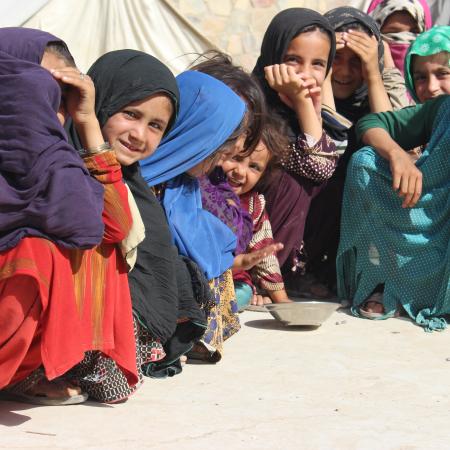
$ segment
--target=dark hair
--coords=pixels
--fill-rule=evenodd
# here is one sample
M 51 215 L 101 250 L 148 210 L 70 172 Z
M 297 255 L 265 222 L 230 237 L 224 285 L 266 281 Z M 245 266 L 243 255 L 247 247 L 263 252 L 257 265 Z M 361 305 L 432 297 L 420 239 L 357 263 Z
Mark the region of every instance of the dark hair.
M 265 170 L 262 176 L 254 188 L 257 191 L 265 191 L 269 186 L 277 169 L 281 167 L 281 162 L 284 157 L 286 157 L 289 151 L 289 142 L 287 130 L 285 122 L 279 117 L 275 115 L 271 115 L 266 118 L 265 126 L 260 139 L 267 149 L 269 154 L 269 160 Z
M 241 132 L 246 131 L 247 135 L 244 147 L 249 154 L 255 149 L 261 137 L 262 130 L 264 126 L 264 119 L 266 115 L 266 108 L 264 95 L 257 80 L 250 74 L 245 71 L 242 67 L 234 65 L 230 56 L 215 50 L 211 50 L 199 56 L 190 69 L 204 73 L 213 77 L 221 81 L 229 87 L 245 101 L 247 105 L 247 110 L 246 115 Z M 200 62 L 196 62 L 200 59 L 204 60 Z
M 374 35 L 374 33 L 366 26 L 360 22 L 354 22 L 343 25 L 335 30 L 337 32 L 348 32 L 349 30 L 353 30 L 363 32 L 369 35 L 370 37 Z
M 67 45 L 61 41 L 50 41 L 47 45 L 44 51 L 52 54 L 63 60 L 68 66 L 72 67 L 76 67 L 76 65 L 73 57 L 68 49 Z

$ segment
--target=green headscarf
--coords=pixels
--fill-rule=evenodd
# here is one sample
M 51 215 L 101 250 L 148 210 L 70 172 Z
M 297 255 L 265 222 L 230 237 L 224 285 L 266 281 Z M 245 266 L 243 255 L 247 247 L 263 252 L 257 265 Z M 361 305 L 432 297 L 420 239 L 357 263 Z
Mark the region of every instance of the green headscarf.
M 450 53 L 450 26 L 436 26 L 419 35 L 409 48 L 405 58 L 404 75 L 407 89 L 414 100 L 418 103 L 420 103 L 415 91 L 412 69 L 412 55 L 425 56 L 430 56 L 445 51 Z

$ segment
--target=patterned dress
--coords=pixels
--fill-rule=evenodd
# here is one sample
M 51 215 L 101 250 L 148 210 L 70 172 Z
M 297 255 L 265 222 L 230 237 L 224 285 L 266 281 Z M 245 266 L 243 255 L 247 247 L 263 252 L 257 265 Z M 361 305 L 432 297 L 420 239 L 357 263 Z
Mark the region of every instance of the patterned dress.
M 247 248 L 247 252 L 251 252 L 259 250 L 269 245 L 274 243 L 270 221 L 265 209 L 265 200 L 264 195 L 254 192 L 250 192 L 240 197 L 242 207 L 246 209 L 251 215 L 253 222 L 253 236 Z M 241 281 L 253 287 L 255 293 L 254 285 L 266 290 L 277 291 L 284 289 L 284 285 L 278 260 L 275 255 L 271 254 L 264 259 L 249 271 L 233 271 L 233 277 L 235 281 Z

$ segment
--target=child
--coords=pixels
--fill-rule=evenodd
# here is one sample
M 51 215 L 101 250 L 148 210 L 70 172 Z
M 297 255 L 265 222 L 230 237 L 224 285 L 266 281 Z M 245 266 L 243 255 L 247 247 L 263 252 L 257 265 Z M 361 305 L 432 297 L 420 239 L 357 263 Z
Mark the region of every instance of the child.
M 350 7 L 338 7 L 325 14 L 336 33 L 337 47 L 336 56 L 333 62 L 331 75 L 332 99 L 324 97 L 324 103 L 332 106 L 334 101 L 337 112 L 351 121 L 353 125 L 362 117 L 370 112 L 379 112 L 393 110 L 383 83 L 382 75 L 384 50 L 378 26 L 372 18 L 358 9 Z M 335 258 L 339 239 L 340 215 L 347 163 L 351 156 L 358 148 L 353 126 L 347 131 L 347 146 L 339 161 L 337 168 L 327 185 L 312 202 L 305 233 L 305 244 L 310 269 L 316 277 L 322 278 L 329 287 L 335 287 Z
M 444 94 L 450 94 L 450 68 L 449 64 L 450 48 L 450 26 L 436 26 L 426 32 L 421 34 L 411 45 L 407 53 L 405 60 L 405 75 L 406 85 L 412 98 L 417 102 L 422 103 L 431 98 Z
M 450 27 L 434 27 L 417 38 L 408 51 L 405 61 L 405 75 L 409 92 L 416 102 L 421 103 L 444 94 L 450 94 L 450 70 L 449 66 L 450 48 Z M 393 146 L 388 151 L 384 151 L 377 136 L 378 131 L 369 129 L 364 135 L 364 142 L 375 147 L 383 157 L 389 161 L 391 172 L 396 187 L 404 198 L 403 207 L 414 207 L 420 197 L 422 188 L 422 174 L 413 162 L 422 155 L 420 150 L 417 155 L 413 160 L 403 149 L 398 149 L 398 145 L 393 145 L 388 136 L 384 135 L 381 139 Z M 370 318 L 383 316 L 384 312 L 383 299 L 384 285 L 380 284 L 375 291 L 366 298 L 359 309 L 359 313 L 364 316 Z M 363 119 L 360 127 L 364 127 L 367 119 Z
M 274 243 L 270 221 L 265 210 L 265 197 L 257 191 L 263 183 L 267 183 L 279 157 L 286 152 L 287 144 L 287 139 L 279 130 L 281 125 L 273 119 L 269 120 L 263 131 L 261 140 L 257 148 L 249 156 L 244 152 L 231 157 L 222 163 L 222 168 L 233 191 L 240 197 L 241 207 L 250 213 L 253 221 L 253 236 L 247 249 L 248 254 L 254 252 Z M 234 270 L 233 274 L 239 310 L 243 310 L 249 303 L 260 306 L 266 303 L 290 301 L 286 293 L 278 261 L 274 254 L 270 254 L 249 270 Z M 265 296 L 257 294 L 262 290 Z
M 394 316 L 400 304 L 414 321 L 428 331 L 446 328 L 444 316 L 450 313 L 449 268 L 450 216 L 449 201 L 450 183 L 449 165 L 450 125 L 450 96 L 443 95 L 422 104 L 395 112 L 368 115 L 358 123 L 358 132 L 364 143 L 373 146 L 363 148 L 355 154 L 350 162 L 344 196 L 341 240 L 337 259 L 339 296 L 353 301 L 353 314 L 375 319 L 383 319 Z M 412 164 L 405 150 L 426 144 L 425 150 L 416 164 Z
M 425 0 L 372 0 L 367 12 L 376 22 L 380 28 L 383 40 L 388 44 L 396 68 L 403 74 L 404 68 L 404 60 L 409 46 L 416 39 L 418 35 L 431 27 L 432 23 L 431 15 L 429 7 Z
M 300 251 L 303 245 L 303 231 L 311 200 L 320 190 L 333 173 L 337 162 L 337 157 L 335 145 L 322 127 L 320 115 L 321 103 L 321 86 L 330 70 L 335 51 L 334 31 L 327 20 L 317 12 L 303 8 L 291 8 L 279 13 L 271 22 L 264 36 L 261 48 L 261 53 L 253 72 L 258 79 L 264 91 L 270 114 L 279 114 L 287 127 L 286 137 L 289 141 L 291 151 L 282 164 L 291 175 L 281 170 L 279 175 L 263 192 L 267 200 L 267 209 L 271 222 L 275 239 L 284 244 L 284 249 L 277 254 L 282 271 L 289 272 L 296 270 Z

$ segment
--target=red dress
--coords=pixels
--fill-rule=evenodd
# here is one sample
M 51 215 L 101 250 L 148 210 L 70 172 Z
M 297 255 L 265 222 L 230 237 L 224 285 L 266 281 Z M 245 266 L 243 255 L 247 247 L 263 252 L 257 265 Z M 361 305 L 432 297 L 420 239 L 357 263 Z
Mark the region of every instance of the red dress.
M 104 238 L 101 244 L 89 250 L 59 248 L 50 241 L 40 238 L 25 238 L 15 248 L 0 253 L 0 389 L 22 380 L 42 365 L 49 380 L 58 377 L 82 360 L 86 351 L 99 350 L 114 360 L 123 371 L 130 385 L 137 383 L 136 355 L 132 316 L 131 300 L 128 285 L 127 269 L 117 245 L 128 233 L 132 220 L 128 205 L 126 187 L 122 182 L 121 170 L 112 151 L 86 158 L 85 162 L 92 175 L 105 186 L 105 206 L 103 216 L 105 227 Z

